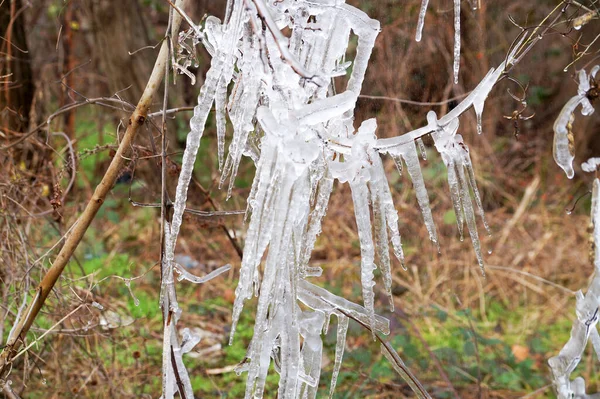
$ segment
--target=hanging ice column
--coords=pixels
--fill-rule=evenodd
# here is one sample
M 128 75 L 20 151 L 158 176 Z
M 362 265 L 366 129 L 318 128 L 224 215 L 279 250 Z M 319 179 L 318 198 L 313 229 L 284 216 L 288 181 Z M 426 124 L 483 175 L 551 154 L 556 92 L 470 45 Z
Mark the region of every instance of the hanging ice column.
M 361 280 L 364 303 L 370 315 L 372 326 L 374 319 L 374 312 L 373 273 L 375 269 L 375 253 L 377 249 L 386 290 L 392 311 L 394 307 L 391 289 L 391 267 L 388 242 L 391 241 L 394 253 L 399 261 L 403 263 L 403 254 L 398 226 L 398 216 L 395 209 L 380 155 L 374 150 L 376 123 L 374 119 L 369 119 L 362 124 L 354 138 L 351 152 L 345 156 L 344 162 L 331 162 L 330 166 L 333 176 L 342 182 L 349 182 L 351 189 L 361 249 Z M 375 234 L 376 241 L 373 240 L 370 204 L 373 210 Z
M 184 330 L 183 342 L 179 342 L 177 323 L 182 313 L 178 306 L 175 289 L 174 272 L 178 272 L 181 277 L 196 283 L 202 283 L 228 269 L 227 267 L 222 268 L 215 274 L 202 278 L 193 276 L 174 262 L 175 247 L 181 226 L 186 203 L 188 186 L 191 179 L 196 156 L 207 118 L 216 97 L 217 108 L 222 109 L 225 105 L 222 101 L 222 95 L 232 77 L 238 39 L 241 34 L 243 5 L 236 4 L 229 24 L 223 26 L 214 18 L 209 18 L 206 23 L 205 37 L 197 38 L 205 43 L 213 57 L 211 67 L 206 76 L 205 82 L 201 89 L 197 105 L 190 123 L 191 130 L 186 141 L 186 149 L 183 157 L 182 168 L 177 185 L 172 222 L 165 225 L 164 248 L 164 255 L 161 267 L 161 295 L 160 302 L 163 313 L 163 344 L 162 399 L 172 399 L 178 391 L 181 397 L 194 398 L 190 379 L 183 362 L 182 355 L 193 348 L 199 340 Z M 198 27 L 193 27 L 194 31 L 199 31 Z M 219 119 L 220 110 L 217 114 Z
M 257 294 L 258 300 L 253 337 L 247 352 L 247 361 L 237 370 L 247 372 L 246 399 L 263 397 L 267 374 L 272 361 L 280 375 L 279 398 L 315 398 L 319 383 L 322 353 L 322 331 L 327 329 L 332 313 L 339 319 L 332 391 L 341 365 L 349 315 L 367 325 L 376 333 L 389 333 L 389 322 L 374 313 L 373 275 L 375 252 L 379 255 L 386 290 L 391 299 L 391 266 L 388 243 L 388 229 L 395 255 L 402 257 L 397 216 L 379 155 L 372 149 L 362 148 L 360 137 L 369 136 L 374 144 L 375 121 L 366 121 L 356 137 L 351 118 L 380 25 L 362 12 L 339 1 L 266 3 L 257 0 L 245 2 L 248 17 L 236 62 L 239 72 L 232 77 L 235 84 L 229 99 L 229 116 L 235 129 L 222 177 L 234 177 L 242 152 L 252 156 L 258 166 L 248 201 L 250 219 L 233 311 L 232 340 L 245 301 Z M 334 178 L 351 182 L 363 257 L 361 271 L 365 308 L 331 294 L 305 280 L 320 275 L 320 268 L 309 266 L 309 260 L 332 189 Z M 346 91 L 332 96 L 328 87 L 331 77 L 346 74 L 345 54 L 351 30 L 358 36 L 357 53 Z M 355 152 L 340 164 L 325 138 L 357 143 Z M 372 238 L 369 201 L 374 204 L 376 249 Z M 248 144 L 249 135 L 258 136 L 259 148 L 251 148 Z M 285 25 L 291 29 L 290 39 L 284 38 L 280 31 Z M 349 165 L 357 167 L 347 172 L 342 170 Z M 256 60 L 264 61 L 261 67 L 256 67 Z
M 459 123 L 458 118 L 453 120 L 448 125 L 438 129 L 432 135 L 436 148 L 441 155 L 443 161 L 447 168 L 450 193 L 454 207 L 461 241 L 463 240 L 463 223 L 466 222 L 481 271 L 484 275 L 484 267 L 483 258 L 470 191 L 472 191 L 477 205 L 477 209 L 483 221 L 485 227 L 489 234 L 489 228 L 485 220 L 483 208 L 479 192 L 477 186 L 468 148 L 461 135 L 457 134 Z M 434 111 L 430 111 L 427 116 L 430 125 L 437 125 L 437 118 Z
M 454 37 L 453 60 L 453 70 L 454 84 L 458 83 L 460 63 L 461 34 L 460 31 L 460 18 L 461 0 L 453 0 L 454 16 Z M 420 9 L 415 37 L 416 42 L 420 42 L 422 38 L 422 33 L 424 26 L 429 0 L 422 0 Z

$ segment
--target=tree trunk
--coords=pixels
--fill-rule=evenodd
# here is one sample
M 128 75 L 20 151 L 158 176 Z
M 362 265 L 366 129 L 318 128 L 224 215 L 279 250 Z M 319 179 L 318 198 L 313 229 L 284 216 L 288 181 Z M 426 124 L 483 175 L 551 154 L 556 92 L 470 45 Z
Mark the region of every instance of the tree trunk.
M 131 102 L 139 98 L 145 87 L 145 78 L 149 75 L 156 52 L 151 49 L 146 49 L 130 54 L 146 46 L 154 44 L 149 37 L 143 15 L 137 0 L 89 0 L 83 5 L 92 21 L 95 49 L 96 54 L 99 54 L 101 65 L 108 82 L 108 87 L 112 94 L 119 92 L 120 97 Z
M 30 112 L 34 90 L 31 66 L 25 31 L 25 21 L 23 5 L 21 0 L 11 0 L 0 3 L 0 30 L 4 39 L 0 43 L 0 127 L 8 133 L 5 137 L 10 137 L 16 132 L 23 132 L 28 129 Z

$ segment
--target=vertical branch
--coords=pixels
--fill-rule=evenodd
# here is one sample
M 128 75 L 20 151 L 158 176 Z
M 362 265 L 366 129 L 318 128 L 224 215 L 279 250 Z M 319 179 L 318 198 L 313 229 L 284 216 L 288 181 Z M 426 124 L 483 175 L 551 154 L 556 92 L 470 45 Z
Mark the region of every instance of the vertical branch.
M 168 194 L 166 188 L 166 163 L 167 159 L 166 146 L 167 145 L 166 136 L 167 129 L 166 116 L 168 94 L 169 64 L 167 63 L 164 68 L 164 75 L 165 73 L 163 100 L 162 114 L 161 135 L 161 221 L 160 256 L 161 280 L 163 275 L 162 271 L 165 249 L 165 230 L 168 213 L 168 205 L 170 202 L 168 198 Z M 173 8 L 169 8 L 169 20 L 164 42 L 167 44 L 167 59 L 171 60 L 172 56 L 171 48 L 173 16 Z

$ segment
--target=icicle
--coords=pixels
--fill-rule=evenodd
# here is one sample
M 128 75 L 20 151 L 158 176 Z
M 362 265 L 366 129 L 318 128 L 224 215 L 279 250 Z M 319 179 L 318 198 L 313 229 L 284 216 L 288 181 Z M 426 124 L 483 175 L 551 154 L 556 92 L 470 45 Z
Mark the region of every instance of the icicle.
M 485 276 L 483 259 L 479 237 L 477 229 L 473 205 L 469 188 L 471 187 L 480 214 L 484 222 L 486 229 L 489 234 L 489 228 L 484 218 L 483 209 L 479 193 L 477 189 L 474 175 L 468 149 L 461 136 L 457 132 L 459 123 L 457 118 L 452 123 L 432 135 L 434 139 L 436 148 L 440 153 L 448 171 L 448 180 L 450 191 L 457 220 L 461 242 L 463 239 L 463 223 L 466 222 L 477 259 L 483 275 Z
M 389 153 L 392 158 L 400 176 L 402 176 L 402 168 L 403 170 L 402 163 L 402 159 L 401 155 L 393 153 Z
M 421 167 L 417 153 L 417 149 L 414 142 L 411 141 L 396 149 L 387 151 L 394 160 L 398 169 L 402 171 L 402 159 L 404 159 L 408 173 L 413 182 L 413 184 L 421 212 L 429 235 L 429 239 L 439 247 L 435 225 L 429 204 L 429 200 L 423 179 L 423 175 L 421 171 Z
M 427 8 L 428 4 L 428 0 L 422 0 L 421 7 L 419 13 L 417 28 L 415 39 L 418 42 L 420 42 L 422 38 L 422 33 L 424 25 Z
M 454 61 L 453 67 L 454 79 L 454 83 L 457 84 L 458 83 L 460 63 L 460 49 L 461 45 L 460 22 L 461 0 L 454 0 L 454 49 L 453 53 Z
M 448 181 L 450 192 L 458 227 L 460 241 L 464 241 L 464 217 L 462 209 L 462 202 L 460 194 L 460 189 L 459 184 L 457 167 L 453 159 L 448 159 L 446 165 L 447 167 Z
M 343 357 L 346 341 L 346 336 L 348 328 L 349 321 L 348 317 L 342 314 L 338 314 L 338 322 L 336 344 L 334 366 L 331 379 L 329 395 L 329 399 L 332 399 L 335 389 Z
M 356 8 L 343 3 L 338 6 L 340 10 L 348 20 L 353 30 L 359 37 L 352 73 L 348 83 L 347 90 L 353 92 L 358 95 L 360 92 L 370 57 L 375 44 L 375 40 L 381 28 L 379 21 L 369 18 L 367 14 Z
M 460 192 L 463 211 L 471 239 L 482 274 L 485 277 L 484 265 L 480 242 L 477 230 L 475 215 L 470 195 L 468 183 L 464 171 L 464 165 L 455 164 L 458 172 L 458 184 Z
M 373 279 L 375 266 L 374 261 L 374 250 L 371 227 L 369 205 L 367 195 L 366 197 L 367 189 L 365 182 L 357 181 L 359 182 L 350 182 L 357 226 L 361 250 L 361 283 L 364 303 L 368 313 L 370 326 L 374 325 L 374 294 L 373 289 L 374 283 Z
M 381 171 L 378 171 L 376 179 L 370 182 L 370 187 L 371 201 L 373 212 L 373 223 L 377 253 L 379 258 L 381 272 L 383 276 L 385 290 L 389 300 L 390 308 L 392 312 L 394 307 L 392 290 L 391 264 L 390 260 L 387 229 L 387 220 L 386 204 L 384 204 L 382 197 L 382 184 L 386 184 L 385 175 L 381 176 L 382 172 L 384 174 L 383 168 L 381 165 Z M 379 169 L 378 165 L 374 165 L 374 168 Z M 396 220 L 396 231 L 397 229 L 397 218 Z
M 554 124 L 554 131 L 553 154 L 555 162 L 564 170 L 569 179 L 573 178 L 574 174 L 573 166 L 574 154 L 574 142 L 572 130 L 572 124 L 574 120 L 574 112 L 576 108 L 582 101 L 582 97 L 578 96 L 574 96 L 568 101 L 562 109 Z
M 253 34 L 253 39 L 246 39 L 244 42 L 244 59 L 243 63 L 244 67 L 234 90 L 234 94 L 230 113 L 230 117 L 234 130 L 234 135 L 231 143 L 229 147 L 229 152 L 221 176 L 219 187 L 223 185 L 226 179 L 230 179 L 227 196 L 229 199 L 242 155 L 245 150 L 250 132 L 254 130 L 252 120 L 255 114 L 255 106 L 258 101 L 260 84 L 260 74 L 258 73 L 256 65 L 258 61 L 258 48 L 257 39 Z
M 316 396 L 319 379 L 321 371 L 321 363 L 323 344 L 320 335 L 322 329 L 325 321 L 325 315 L 320 311 L 309 312 L 305 311 L 301 313 L 299 329 L 301 334 L 304 339 L 300 355 L 301 363 L 299 378 L 303 383 L 297 385 L 296 397 L 310 399 L 314 399 Z
M 326 213 L 329 200 L 333 187 L 334 180 L 330 177 L 326 177 L 321 180 L 319 185 L 316 204 L 310 216 L 310 220 L 304 242 L 302 244 L 300 259 L 300 267 L 304 269 L 304 273 L 308 273 L 308 263 L 317 238 L 321 231 L 321 222 Z
M 211 67 L 207 73 L 204 84 L 201 89 L 198 99 L 198 104 L 194 110 L 194 114 L 190 121 L 190 126 L 191 130 L 187 137 L 186 144 L 186 148 L 183 155 L 182 166 L 176 190 L 176 195 L 174 203 L 174 213 L 172 219 L 170 237 L 173 243 L 177 240 L 181 224 L 186 203 L 188 187 L 191 179 L 194 165 L 206 121 L 215 98 L 219 83 L 223 76 L 227 76 L 229 71 L 233 70 L 233 57 L 226 53 L 219 53 L 211 62 Z M 243 7 L 240 3 L 236 3 L 235 17 L 232 17 L 233 37 L 230 46 L 233 46 L 239 35 L 240 30 L 239 21 Z M 173 260 L 174 254 L 166 251 L 165 255 L 169 262 Z M 230 48 L 223 50 L 231 52 L 234 51 Z M 174 251 L 174 244 L 171 246 Z
M 226 129 L 226 123 L 225 108 L 227 100 L 227 86 L 231 80 L 231 69 L 221 76 L 217 84 L 215 95 L 215 108 L 218 148 L 218 162 L 219 170 L 223 171 L 224 152 Z
M 439 251 L 439 246 L 436 229 L 431 210 L 427 190 L 425 186 L 415 144 L 414 142 L 409 142 L 399 149 L 401 156 L 406 164 L 407 170 L 412 181 L 415 192 L 424 220 L 424 222 L 428 231 L 430 240 L 437 245 Z
M 386 181 L 382 186 L 382 201 L 384 206 L 387 225 L 390 232 L 393 251 L 395 256 L 401 264 L 402 267 L 406 270 L 404 263 L 404 255 L 401 244 L 401 239 L 398 226 L 398 215 L 393 203 L 392 196 Z M 391 274 L 385 277 L 391 279 Z
M 472 163 L 470 157 L 469 152 L 466 150 L 463 154 L 463 165 L 466 170 L 469 184 L 474 196 L 478 210 L 478 212 L 481 218 L 488 235 L 491 235 L 491 231 L 486 219 L 485 216 L 480 194 L 477 185 Z
M 247 240 L 244 247 L 244 255 L 240 271 L 240 276 L 236 292 L 236 297 L 233 308 L 232 325 L 230 343 L 232 341 L 236 326 L 243 307 L 243 302 L 247 299 L 251 298 L 252 292 L 252 285 L 255 281 L 256 268 L 258 267 L 264 251 L 271 236 L 274 212 L 269 212 L 268 206 L 274 196 L 272 195 L 275 190 L 276 181 L 271 181 L 273 171 L 275 167 L 276 157 L 275 148 L 266 141 L 257 170 L 256 176 L 255 180 L 259 182 L 257 187 L 255 196 L 252 207 L 253 211 L 250 223 L 247 230 Z M 261 220 L 264 212 L 271 216 L 265 221 Z

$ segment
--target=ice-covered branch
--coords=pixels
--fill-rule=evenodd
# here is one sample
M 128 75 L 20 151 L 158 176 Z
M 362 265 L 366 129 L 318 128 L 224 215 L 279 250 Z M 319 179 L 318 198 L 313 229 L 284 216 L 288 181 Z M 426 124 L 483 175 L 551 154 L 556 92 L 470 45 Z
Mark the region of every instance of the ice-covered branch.
M 453 72 L 454 84 L 458 83 L 460 63 L 461 34 L 460 31 L 460 22 L 461 0 L 453 0 L 454 18 L 453 16 L 454 30 L 453 67 Z M 415 39 L 418 43 L 422 38 L 422 33 L 424 26 L 429 0 L 422 0 L 419 14 Z
M 416 140 L 439 129 L 447 126 L 473 106 L 478 122 L 478 132 L 482 133 L 481 124 L 482 114 L 485 102 L 489 94 L 504 72 L 509 66 L 513 65 L 518 48 L 525 40 L 527 36 L 524 34 L 510 52 L 505 61 L 496 68 L 492 68 L 469 95 L 450 111 L 439 119 L 436 124 L 428 123 L 427 125 L 392 138 L 378 139 L 375 148 L 384 153 L 395 147 L 400 147 Z M 335 149 L 344 152 L 349 152 L 341 146 Z
M 559 399 L 582 398 L 582 399 L 598 397 L 598 394 L 588 395 L 585 391 L 585 381 L 580 376 L 571 382 L 570 376 L 579 363 L 589 340 L 592 342 L 596 355 L 600 357 L 600 337 L 596 326 L 599 318 L 600 294 L 600 181 L 597 177 L 593 183 L 591 218 L 592 236 L 594 244 L 593 261 L 595 275 L 585 295 L 580 290 L 576 296 L 576 319 L 573 323 L 570 338 L 557 356 L 550 358 L 548 362 L 552 371 L 555 385 Z

